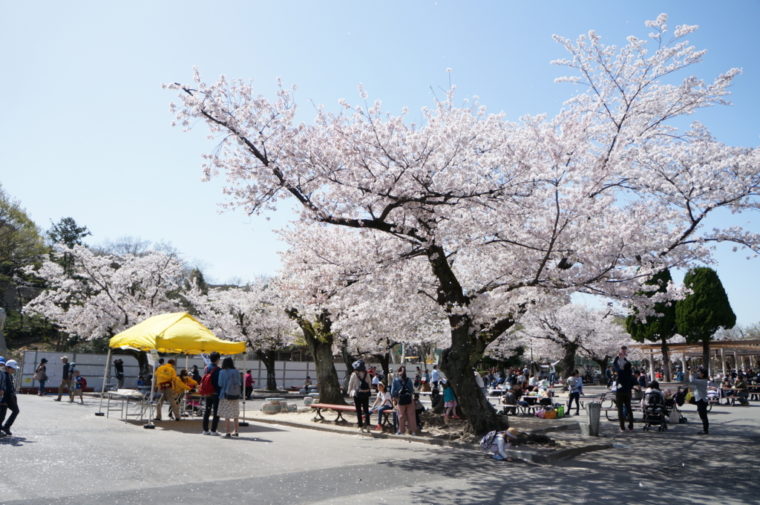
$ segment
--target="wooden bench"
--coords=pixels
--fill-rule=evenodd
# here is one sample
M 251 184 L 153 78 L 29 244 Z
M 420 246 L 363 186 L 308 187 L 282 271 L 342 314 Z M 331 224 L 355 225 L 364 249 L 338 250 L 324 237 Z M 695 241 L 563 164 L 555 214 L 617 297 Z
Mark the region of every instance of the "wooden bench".
M 322 415 L 322 410 L 328 410 L 336 412 L 337 416 L 334 422 L 336 423 L 347 423 L 348 421 L 343 418 L 343 412 L 351 412 L 355 414 L 356 410 L 355 406 L 349 405 L 344 405 L 320 403 L 313 403 L 309 406 L 316 411 L 316 414 L 312 421 L 324 421 L 328 420 Z

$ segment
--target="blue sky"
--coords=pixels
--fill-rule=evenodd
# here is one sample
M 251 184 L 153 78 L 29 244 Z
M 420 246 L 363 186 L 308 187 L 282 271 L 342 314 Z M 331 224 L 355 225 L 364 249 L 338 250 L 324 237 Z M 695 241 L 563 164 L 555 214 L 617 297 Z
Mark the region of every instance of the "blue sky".
M 0 122 L 0 183 L 44 230 L 61 217 L 70 216 L 93 231 L 89 241 L 95 244 L 127 236 L 174 245 L 188 262 L 201 266 L 213 281 L 245 280 L 277 270 L 279 244 L 271 230 L 287 223 L 287 211 L 266 218 L 246 216 L 237 210 L 220 213 L 221 181 L 201 182 L 200 155 L 212 149 L 203 126 L 188 135 L 171 127 L 168 106 L 175 96 L 161 87 L 162 83 L 190 80 L 193 65 L 210 81 L 220 74 L 253 80 L 261 93 L 270 94 L 278 77 L 296 86 L 302 119 L 311 118 L 312 102 L 334 108 L 339 98 L 356 99 L 358 83 L 393 111 L 407 105 L 413 111 L 431 103 L 433 94 L 448 86 L 448 66 L 461 98 L 477 95 L 491 111 L 504 111 L 511 120 L 528 113 L 553 113 L 573 92 L 571 86 L 552 83 L 563 71 L 548 62 L 565 54 L 551 38 L 553 32 L 573 38 L 593 27 L 607 41 L 622 44 L 627 34 L 646 35 L 642 22 L 664 11 L 670 14 L 670 24 L 699 24 L 702 28 L 689 39 L 709 51 L 704 62 L 692 71 L 706 80 L 733 66 L 745 69 L 733 88 L 733 106 L 708 110 L 698 116 L 724 143 L 758 146 L 760 107 L 760 29 L 760 1 L 627 2 L 595 1 L 451 2 L 447 1 L 323 2 L 134 1 L 130 2 L 24 2 L 0 0 L 0 39 L 2 115 Z M 760 293 L 760 261 L 721 248 L 717 268 L 742 325 L 760 321 L 756 309 Z M 739 222 L 759 232 L 758 220 Z

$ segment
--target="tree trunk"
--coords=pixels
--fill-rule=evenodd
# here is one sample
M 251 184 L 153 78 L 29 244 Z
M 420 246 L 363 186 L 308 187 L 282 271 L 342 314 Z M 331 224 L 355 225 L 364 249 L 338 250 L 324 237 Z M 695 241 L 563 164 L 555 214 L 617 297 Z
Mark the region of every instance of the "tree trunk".
M 390 352 L 385 352 L 387 353 L 373 355 L 380 363 L 383 373 L 383 381 L 388 387 L 387 380 L 388 376 L 390 372 Z
M 333 336 L 331 332 L 331 321 L 326 311 L 322 313 L 314 324 L 304 318 L 294 309 L 289 309 L 285 312 L 298 323 L 302 331 L 305 340 L 314 358 L 317 376 L 320 402 L 325 403 L 345 405 L 345 401 L 340 386 L 337 373 L 334 365 L 332 349 L 333 343 Z
M 441 363 L 441 367 L 453 389 L 463 413 L 468 420 L 473 432 L 477 434 L 484 434 L 492 430 L 502 430 L 509 426 L 504 416 L 498 416 L 495 409 L 485 397 L 475 382 L 473 367 L 482 358 L 484 346 L 480 345 L 473 345 L 473 339 L 478 340 L 470 333 L 475 331 L 468 316 L 452 315 L 449 319 L 451 330 L 452 345 L 443 352 Z
M 669 347 L 667 343 L 667 339 L 661 339 L 661 351 L 663 358 L 663 373 L 665 382 L 670 382 L 672 378 L 671 367 L 671 362 L 670 358 Z
M 346 340 L 341 340 L 340 350 L 342 359 L 345 365 L 345 371 L 343 380 L 342 384 L 344 390 L 347 389 L 348 382 L 353 369 L 352 370 L 352 365 L 356 358 L 350 354 Z
M 561 362 L 562 369 L 562 377 L 566 379 L 571 376 L 575 368 L 576 357 L 578 345 L 574 343 L 566 343 L 563 347 L 564 355 Z
M 267 350 L 256 350 L 256 354 L 259 360 L 263 362 L 266 368 L 267 382 L 266 388 L 270 391 L 277 391 L 277 388 L 275 371 L 276 351 L 272 349 Z
M 113 349 L 112 354 L 116 355 L 120 354 L 134 357 L 138 363 L 139 370 L 138 374 L 145 377 L 151 373 L 150 366 L 148 362 L 147 356 L 146 352 L 133 349 L 120 349 L 116 348 L 118 349 Z
M 609 363 L 609 357 L 605 356 L 604 358 L 591 358 L 600 368 L 600 384 L 604 384 L 606 381 L 605 375 L 606 369 Z
M 4 328 L 6 319 L 6 313 L 4 308 L 0 307 L 0 351 L 4 356 L 7 352 L 7 348 L 5 336 L 4 332 Z
M 702 345 L 703 349 L 702 350 L 703 366 L 709 378 L 711 376 L 710 363 L 710 336 L 702 339 Z

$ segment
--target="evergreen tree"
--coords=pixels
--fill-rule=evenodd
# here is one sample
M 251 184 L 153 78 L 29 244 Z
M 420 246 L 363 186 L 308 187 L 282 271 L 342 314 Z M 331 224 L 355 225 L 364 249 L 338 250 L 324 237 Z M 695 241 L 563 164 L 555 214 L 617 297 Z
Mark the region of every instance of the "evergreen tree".
M 625 322 L 626 330 L 636 342 L 648 341 L 660 343 L 664 367 L 664 374 L 667 381 L 671 380 L 670 356 L 667 341 L 677 333 L 676 322 L 676 301 L 660 302 L 654 304 L 655 315 L 647 316 L 643 322 L 638 318 L 638 311 L 634 310 L 634 313 L 628 316 Z M 668 284 L 672 281 L 670 271 L 666 269 L 656 273 L 645 285 L 657 287 L 653 290 L 644 290 L 640 294 L 651 297 L 656 293 L 663 293 L 667 291 Z
M 716 272 L 710 268 L 702 267 L 689 270 L 684 279 L 684 284 L 692 293 L 676 304 L 676 319 L 677 331 L 684 336 L 689 343 L 701 342 L 703 347 L 703 361 L 705 368 L 709 370 L 710 342 L 714 333 L 721 327 L 728 329 L 732 328 L 736 322 L 736 317 L 731 307 L 726 293 Z

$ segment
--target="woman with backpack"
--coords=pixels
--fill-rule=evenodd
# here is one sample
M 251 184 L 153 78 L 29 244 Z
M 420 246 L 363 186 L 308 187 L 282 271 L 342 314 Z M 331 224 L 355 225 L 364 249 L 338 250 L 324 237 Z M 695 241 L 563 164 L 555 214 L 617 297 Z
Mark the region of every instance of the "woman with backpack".
M 349 380 L 348 389 L 349 394 L 354 400 L 359 427 L 361 431 L 370 431 L 369 399 L 371 394 L 371 380 L 366 370 L 365 364 L 363 360 L 357 360 L 351 365 L 354 370 Z
M 225 438 L 238 437 L 239 417 L 239 402 L 241 398 L 241 391 L 242 383 L 239 371 L 234 366 L 232 357 L 226 357 L 222 362 L 222 366 L 218 376 L 219 390 L 219 417 L 225 419 Z M 231 433 L 231 427 L 235 428 Z
M 393 381 L 391 391 L 391 396 L 396 407 L 398 415 L 398 428 L 397 435 L 403 434 L 407 430 L 412 435 L 416 435 L 416 421 L 415 406 L 413 400 L 414 385 L 412 381 L 406 374 L 406 370 L 405 366 L 400 366 L 396 377 Z

